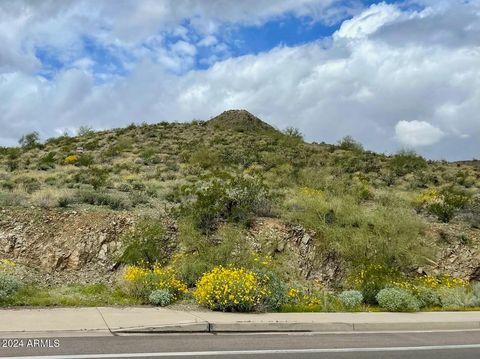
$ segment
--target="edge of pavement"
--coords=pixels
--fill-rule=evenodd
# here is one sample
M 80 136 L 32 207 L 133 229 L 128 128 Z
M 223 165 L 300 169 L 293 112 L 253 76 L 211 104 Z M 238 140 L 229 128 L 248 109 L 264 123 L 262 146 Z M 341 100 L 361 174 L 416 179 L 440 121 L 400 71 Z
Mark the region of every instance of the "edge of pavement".
M 86 335 L 110 335 L 160 333 L 226 333 L 281 332 L 342 332 L 399 331 L 472 330 L 480 330 L 480 311 L 464 312 L 374 313 L 362 312 L 344 313 L 228 313 L 201 311 L 184 311 L 153 307 L 92 307 L 88 308 L 11 309 L 0 309 L 0 337 L 17 337 L 30 335 L 43 336 L 61 333 L 65 336 Z

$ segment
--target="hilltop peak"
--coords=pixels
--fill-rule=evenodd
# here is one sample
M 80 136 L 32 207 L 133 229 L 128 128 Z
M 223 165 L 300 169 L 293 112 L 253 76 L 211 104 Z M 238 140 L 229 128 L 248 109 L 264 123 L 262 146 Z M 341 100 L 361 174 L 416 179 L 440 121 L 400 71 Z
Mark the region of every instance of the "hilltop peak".
M 208 124 L 213 126 L 222 128 L 223 127 L 242 131 L 253 130 L 274 130 L 274 128 L 270 125 L 260 119 L 246 110 L 241 109 L 239 110 L 228 110 L 215 117 L 208 121 Z

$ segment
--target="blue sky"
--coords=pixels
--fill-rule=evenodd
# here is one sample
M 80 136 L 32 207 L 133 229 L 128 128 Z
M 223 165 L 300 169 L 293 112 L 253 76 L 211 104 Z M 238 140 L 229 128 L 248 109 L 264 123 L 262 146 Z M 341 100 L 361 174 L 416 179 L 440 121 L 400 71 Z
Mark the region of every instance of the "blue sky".
M 207 119 L 227 109 L 243 107 L 280 129 L 290 126 L 298 127 L 309 141 L 335 142 L 349 134 L 373 151 L 391 153 L 403 148 L 411 148 L 430 158 L 466 159 L 480 156 L 480 65 L 480 0 L 415 0 L 393 1 L 331 0 L 199 0 L 126 0 L 121 3 L 107 0 L 47 1 L 18 0 L 14 2 L 0 2 L 0 120 L 0 145 L 15 145 L 19 137 L 30 131 L 39 131 L 43 139 L 67 132 L 74 134 L 80 124 L 99 129 L 128 125 L 132 122 L 188 121 L 194 118 Z
M 223 46 L 201 46 L 196 49 L 196 53 L 190 65 L 173 72 L 181 73 L 186 71 L 207 69 L 216 62 L 229 58 L 265 52 L 280 46 L 294 47 L 316 41 L 327 41 L 339 29 L 343 21 L 352 18 L 354 14 L 346 13 L 332 19 L 318 19 L 311 15 L 306 14 L 299 16 L 292 12 L 286 12 L 256 24 L 238 23 L 221 23 L 214 39 Z M 119 47 L 104 43 L 94 35 L 86 34 L 79 39 L 79 47 L 72 52 L 69 48 L 65 54 L 62 48 L 57 48 L 47 45 L 35 47 L 35 56 L 42 65 L 37 74 L 50 80 L 58 73 L 72 66 L 78 59 L 87 58 L 93 60 L 92 72 L 98 76 L 97 81 L 103 82 L 105 76 L 128 76 L 129 70 L 125 63 L 135 63 L 142 60 Z M 184 19 L 179 23 L 184 32 L 178 33 L 169 29 L 162 31 L 158 31 L 155 35 L 161 36 L 161 45 L 167 48 L 186 38 L 200 41 L 202 35 L 198 33 L 190 19 Z M 418 4 L 402 1 L 340 1 L 337 6 L 351 6 L 356 12 L 377 3 L 396 4 L 402 8 L 419 9 L 424 8 Z M 155 50 L 148 41 L 138 44 L 151 51 Z

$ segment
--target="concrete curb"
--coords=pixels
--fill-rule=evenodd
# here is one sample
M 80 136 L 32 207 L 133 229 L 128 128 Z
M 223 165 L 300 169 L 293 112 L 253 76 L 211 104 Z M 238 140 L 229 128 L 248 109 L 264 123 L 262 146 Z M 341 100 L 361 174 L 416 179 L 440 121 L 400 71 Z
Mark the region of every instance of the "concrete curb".
M 171 324 L 158 326 L 138 327 L 124 328 L 112 329 L 111 332 L 115 334 L 142 333 L 210 333 L 210 327 L 209 323 L 205 322 L 199 322 L 197 323 Z
M 380 331 L 407 331 L 452 330 L 480 330 L 480 322 L 470 321 L 472 322 L 420 322 L 416 323 L 408 322 L 386 323 L 382 322 L 374 323 L 337 323 L 279 322 L 258 322 L 206 323 L 178 324 L 146 327 L 124 328 L 113 330 L 111 331 L 116 334 L 139 333 L 228 333 L 283 332 L 357 332 Z

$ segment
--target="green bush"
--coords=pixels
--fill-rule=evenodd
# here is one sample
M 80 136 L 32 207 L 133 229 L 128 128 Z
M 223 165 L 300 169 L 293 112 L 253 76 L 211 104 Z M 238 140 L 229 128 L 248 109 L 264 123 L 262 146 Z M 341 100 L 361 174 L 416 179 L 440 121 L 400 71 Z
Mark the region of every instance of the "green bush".
M 99 189 L 105 186 L 107 182 L 109 175 L 109 171 L 107 168 L 97 167 L 88 167 L 88 168 L 77 173 L 74 177 L 75 182 L 80 183 L 91 185 L 95 190 Z
M 266 310 L 273 311 L 278 311 L 288 300 L 288 292 L 287 287 L 278 274 L 271 270 L 261 268 L 257 268 L 252 271 L 256 273 L 259 278 L 265 278 L 268 289 L 269 294 L 262 303 Z
M 65 196 L 60 196 L 58 199 L 58 206 L 61 208 L 66 208 L 70 205 L 75 203 L 75 197 L 73 196 L 63 195 Z
M 339 141 L 338 144 L 341 149 L 355 152 L 359 153 L 364 151 L 362 144 L 356 141 L 353 137 L 349 136 L 346 136 Z
M 20 282 L 14 277 L 8 274 L 0 273 L 0 302 L 5 301 L 9 297 L 15 293 L 20 287 Z
M 406 290 L 398 288 L 384 288 L 377 294 L 376 298 L 380 307 L 388 311 L 393 312 L 413 312 L 418 311 L 420 307 L 418 301 L 411 293 Z
M 6 166 L 7 164 L 7 169 L 11 172 L 15 171 L 19 166 L 19 158 L 22 152 L 23 151 L 19 148 L 9 148 L 5 149 L 5 154 L 7 159 Z
M 316 235 L 314 239 L 317 251 L 317 260 L 322 261 L 322 257 L 333 253 L 344 263 L 347 270 L 354 268 L 364 268 L 371 263 L 375 263 L 385 267 L 391 267 L 403 270 L 420 263 L 429 249 L 423 245 L 422 236 L 423 223 L 411 209 L 410 204 L 391 194 L 385 195 L 385 199 L 374 203 L 359 201 L 363 195 L 359 197 L 358 193 L 350 194 L 353 186 L 344 186 L 338 179 L 336 183 L 326 182 L 324 191 L 308 187 L 301 188 L 290 194 L 284 205 L 283 216 L 288 222 L 302 225 L 306 229 L 315 231 Z M 366 300 L 371 300 L 372 296 L 366 296 Z
M 444 223 L 448 223 L 455 215 L 459 210 L 465 208 L 469 201 L 469 196 L 463 191 L 457 189 L 453 187 L 449 187 L 441 191 L 437 199 L 428 204 L 428 211 L 435 216 Z
M 200 232 L 195 225 L 195 220 L 188 218 L 182 218 L 179 222 L 178 239 L 182 252 L 174 258 L 174 265 L 177 269 L 181 277 L 189 286 L 193 286 L 204 273 L 209 271 L 216 266 L 244 266 L 250 268 L 254 267 L 254 259 L 250 248 L 245 240 L 245 232 L 241 227 L 231 224 L 225 224 L 218 228 L 218 231 L 213 235 L 208 236 Z
M 79 166 L 83 166 L 88 167 L 93 165 L 94 164 L 94 160 L 93 156 L 87 154 L 83 154 L 79 156 L 78 159 L 77 165 Z
M 114 210 L 121 210 L 128 209 L 131 205 L 123 199 L 123 198 L 105 193 L 94 191 L 81 191 L 76 194 L 75 200 L 80 203 L 90 204 L 96 206 L 107 206 Z
M 18 141 L 22 148 L 29 149 L 36 147 L 40 145 L 40 137 L 38 131 L 33 131 L 35 132 L 32 132 L 22 136 Z
M 168 234 L 161 220 L 159 219 L 146 218 L 141 220 L 128 232 L 121 237 L 123 252 L 119 260 L 121 263 L 133 265 L 140 264 L 152 265 L 154 264 L 167 265 L 176 246 L 176 244 Z
M 176 271 L 171 267 L 162 267 L 158 265 L 154 265 L 150 267 L 134 266 L 128 266 L 123 269 L 119 282 L 120 286 L 124 292 L 136 298 L 148 301 L 151 293 L 157 290 L 168 290 L 173 297 L 172 301 L 180 298 L 188 292 L 186 284 L 178 278 Z
M 26 192 L 30 193 L 30 194 L 34 192 L 39 190 L 41 187 L 41 183 L 37 178 L 26 176 L 17 177 L 14 181 L 17 185 L 24 188 Z
M 378 293 L 393 282 L 402 278 L 402 274 L 398 269 L 376 264 L 371 264 L 361 270 L 352 272 L 347 280 L 350 283 L 361 292 L 365 303 L 374 305 L 378 303 L 377 298 Z
M 439 289 L 438 292 L 442 308 L 452 310 L 461 309 L 470 307 L 474 307 L 480 305 L 480 299 L 475 296 L 474 292 L 468 290 L 467 288 L 463 287 L 451 288 L 445 287 Z
M 41 159 L 40 157 L 39 163 L 37 167 L 37 169 L 42 170 L 47 170 L 55 167 L 55 152 L 50 152 L 44 156 Z
M 193 152 L 190 157 L 189 163 L 193 166 L 198 166 L 203 169 L 211 168 L 219 164 L 220 158 L 218 154 L 210 148 L 206 147 L 202 147 Z
M 239 176 L 233 176 L 226 175 L 221 178 L 216 178 L 207 182 L 202 182 L 193 187 L 186 189 L 186 193 L 193 196 L 193 202 L 188 202 L 183 205 L 183 212 L 195 218 L 196 227 L 204 233 L 213 233 L 221 222 L 229 222 L 241 224 L 246 226 L 250 225 L 255 215 L 264 215 L 270 212 L 271 201 L 271 197 L 267 188 L 259 178 Z
M 284 131 L 284 134 L 290 138 L 291 138 L 296 141 L 300 141 L 299 142 L 303 141 L 304 136 L 298 128 L 291 127 L 287 127 Z
M 149 300 L 150 304 L 163 307 L 168 305 L 172 303 L 173 302 L 175 298 L 174 297 L 170 291 L 166 289 L 161 289 L 157 290 L 153 290 L 149 296 Z
M 420 307 L 435 307 L 441 305 L 439 294 L 437 290 L 433 288 L 420 286 L 415 288 L 415 294 L 417 298 L 419 301 Z
M 363 302 L 363 295 L 360 291 L 354 290 L 347 290 L 349 291 L 344 291 L 338 296 L 340 300 L 345 307 L 350 309 L 358 306 L 362 304 Z
M 475 297 L 480 301 L 480 282 L 476 282 L 472 284 L 472 292 Z M 480 306 L 480 303 L 479 304 Z
M 390 162 L 390 166 L 392 170 L 396 175 L 401 176 L 411 173 L 417 172 L 427 167 L 427 161 L 422 157 L 413 151 L 409 150 L 402 150 L 395 154 L 392 158 Z

